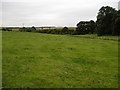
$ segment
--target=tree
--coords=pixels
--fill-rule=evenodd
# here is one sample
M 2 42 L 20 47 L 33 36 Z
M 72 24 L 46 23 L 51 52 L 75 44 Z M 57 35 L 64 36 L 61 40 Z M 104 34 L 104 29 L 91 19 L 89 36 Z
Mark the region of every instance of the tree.
M 80 21 L 77 25 L 76 32 L 78 35 L 81 34 L 87 34 L 92 33 L 92 35 L 95 31 L 95 23 L 92 19 L 91 21 Z
M 115 21 L 113 30 L 112 35 L 120 35 L 120 17 L 118 18 L 116 18 Z
M 65 27 L 62 29 L 62 33 L 65 34 L 67 33 L 69 29 L 67 28 L 69 27 Z
M 90 31 L 88 31 L 92 34 L 95 33 L 95 29 L 96 25 L 94 21 L 92 19 L 90 22 Z
M 77 25 L 76 31 L 78 35 L 81 34 L 85 34 L 87 29 L 86 26 L 87 28 L 87 22 L 85 21 L 80 21 Z
M 36 29 L 33 25 L 32 28 L 33 30 L 37 30 Z
M 116 12 L 113 19 L 114 23 L 113 21 L 113 28 L 112 35 L 120 35 L 120 10 L 116 11 Z
M 2 28 L 2 31 L 7 31 L 6 28 Z
M 96 20 L 97 28 L 97 34 L 100 35 L 112 35 L 113 28 L 113 24 L 114 20 L 113 19 L 115 15 L 116 10 L 113 8 L 108 6 L 104 7 L 104 5 L 99 11 L 97 17 L 97 22 Z
M 29 29 L 33 32 L 36 32 L 36 29 L 33 25 L 32 28 Z

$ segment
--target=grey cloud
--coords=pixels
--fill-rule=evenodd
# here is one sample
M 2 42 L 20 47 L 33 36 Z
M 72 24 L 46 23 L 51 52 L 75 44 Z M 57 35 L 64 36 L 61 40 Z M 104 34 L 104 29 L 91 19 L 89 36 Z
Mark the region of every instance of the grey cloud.
M 96 16 L 101 6 L 105 6 L 107 5 L 111 6 L 115 8 L 117 8 L 117 2 L 119 1 L 111 0 L 103 0 L 105 1 L 97 0 L 17 0 L 17 2 L 14 0 L 4 0 L 6 1 L 2 2 L 2 13 L 3 17 L 2 18 L 3 23 L 1 23 L 5 26 L 21 26 L 23 22 L 27 26 L 36 25 L 34 26 L 46 25 L 65 26 L 76 26 L 77 23 L 81 20 L 92 20 L 90 19 L 96 20 Z M 10 2 L 11 1 L 13 2 Z

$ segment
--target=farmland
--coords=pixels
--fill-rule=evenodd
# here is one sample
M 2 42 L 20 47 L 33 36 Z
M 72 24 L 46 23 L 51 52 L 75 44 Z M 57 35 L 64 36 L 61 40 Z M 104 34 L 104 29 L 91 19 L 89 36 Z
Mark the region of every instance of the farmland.
M 6 88 L 117 88 L 118 86 L 118 43 L 117 41 L 97 39 L 80 38 L 78 37 L 73 37 L 70 35 L 64 35 L 46 34 L 27 32 L 5 32 L 3 31 L 2 35 L 3 39 L 2 46 L 3 63 L 2 64 L 3 68 L 2 72 L 3 78 L 3 87 Z

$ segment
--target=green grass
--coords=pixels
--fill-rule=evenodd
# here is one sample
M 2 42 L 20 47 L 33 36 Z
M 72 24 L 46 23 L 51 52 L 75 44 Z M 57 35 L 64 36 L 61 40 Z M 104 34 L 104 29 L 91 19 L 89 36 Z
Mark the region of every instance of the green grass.
M 11 30 L 13 31 L 19 31 L 19 29 L 17 28 L 13 29 Z
M 3 73 L 3 87 L 8 88 L 28 88 L 26 87 L 33 88 L 117 88 L 118 86 L 118 42 L 109 40 L 93 39 L 82 38 L 72 37 L 65 35 L 40 34 L 40 33 L 18 32 L 3 32 Z
M 109 39 L 116 40 L 120 40 L 120 36 L 99 36 L 96 34 L 88 34 L 84 35 L 75 35 L 73 36 L 80 37 L 88 37 L 98 39 Z

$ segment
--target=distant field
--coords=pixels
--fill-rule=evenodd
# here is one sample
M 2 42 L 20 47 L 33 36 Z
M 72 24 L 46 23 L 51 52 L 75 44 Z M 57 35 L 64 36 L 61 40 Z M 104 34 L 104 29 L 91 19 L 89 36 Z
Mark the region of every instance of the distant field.
M 43 28 L 43 30 L 48 29 L 54 29 L 61 30 L 65 27 L 56 27 L 54 28 Z M 69 30 L 76 30 L 76 27 L 68 27 Z M 41 30 L 41 28 L 38 28 L 38 30 Z
M 5 31 L 7 32 L 3 32 L 3 44 L 2 42 L 3 48 L 3 66 L 3 73 L 2 71 L 3 77 L 3 87 L 8 88 L 117 88 L 118 86 L 118 43 L 119 42 L 110 40 L 94 39 L 71 37 L 68 35 L 43 34 L 39 33 L 25 32 L 9 32 Z
M 96 34 L 88 34 L 84 35 L 72 35 L 75 37 L 85 37 L 89 38 L 102 39 L 110 40 L 114 40 L 118 41 L 119 40 L 120 42 L 120 36 L 99 36 Z
M 56 27 L 54 28 L 42 28 L 44 29 L 40 28 L 37 28 L 37 30 L 41 30 L 50 29 L 54 29 L 61 30 L 65 27 Z M 75 27 L 68 27 L 70 31 L 71 30 L 75 30 L 77 28 Z M 18 31 L 20 29 L 18 28 L 15 28 L 11 30 L 15 31 Z
M 120 36 L 99 36 L 96 34 L 87 34 L 85 35 L 78 35 L 81 36 L 87 37 L 85 36 L 94 37 L 100 37 L 113 38 L 120 38 Z
M 14 31 L 18 31 L 20 29 L 11 29 Z

